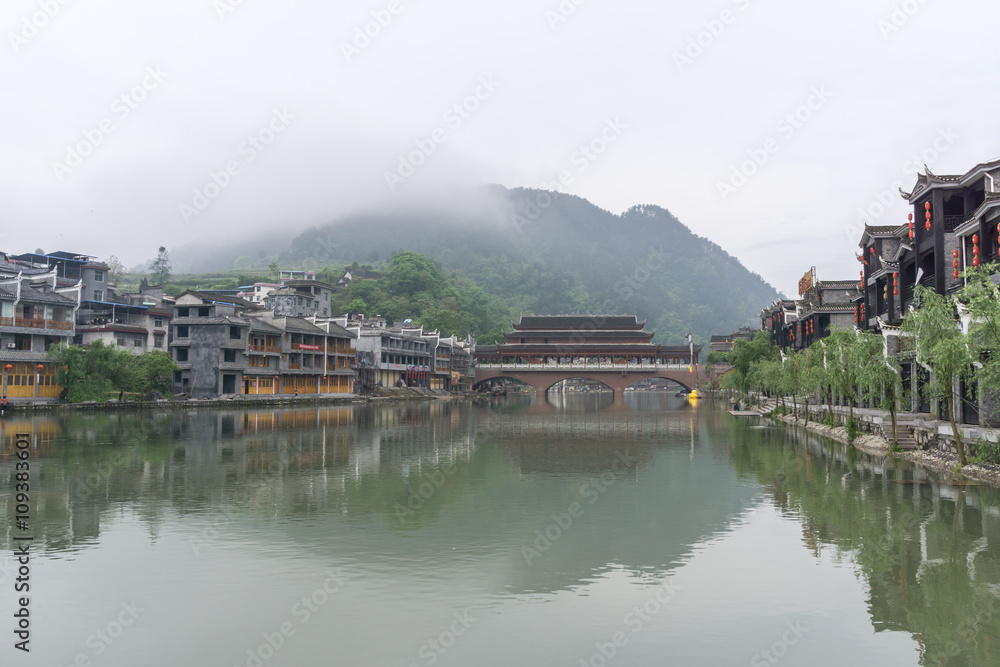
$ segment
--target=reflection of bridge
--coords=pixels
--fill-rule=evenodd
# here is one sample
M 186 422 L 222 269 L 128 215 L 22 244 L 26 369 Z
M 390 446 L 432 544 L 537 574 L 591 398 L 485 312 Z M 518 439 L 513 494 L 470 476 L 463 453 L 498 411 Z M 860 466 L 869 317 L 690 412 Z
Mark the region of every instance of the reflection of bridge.
M 664 364 L 521 364 L 512 363 L 508 364 L 483 364 L 477 367 L 475 377 L 477 385 L 494 379 L 509 378 L 522 381 L 533 387 L 537 394 L 541 395 L 554 385 L 564 380 L 577 378 L 591 380 L 605 384 L 620 395 L 626 388 L 646 379 L 657 378 L 673 381 L 689 391 L 695 387 L 696 380 L 703 384 L 706 377 L 704 366 L 696 366 L 693 374 L 688 365 Z

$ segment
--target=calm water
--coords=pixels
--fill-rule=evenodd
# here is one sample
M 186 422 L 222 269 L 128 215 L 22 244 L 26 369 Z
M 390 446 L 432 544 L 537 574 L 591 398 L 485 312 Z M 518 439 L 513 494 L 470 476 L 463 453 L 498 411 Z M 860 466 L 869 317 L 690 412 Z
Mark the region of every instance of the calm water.
M 4 553 L 0 554 L 0 665 L 430 666 L 599 665 L 1000 665 L 1000 512 L 995 489 L 948 485 L 906 464 L 886 463 L 788 428 L 759 427 L 703 403 L 695 408 L 665 394 L 629 397 L 623 405 L 602 394 L 540 401 L 516 396 L 473 404 L 438 403 L 251 412 L 203 411 L 8 419 L 4 425 L 0 465 Z M 10 555 L 16 530 L 12 438 L 15 431 L 33 434 L 31 505 L 31 654 L 13 651 L 14 576 Z

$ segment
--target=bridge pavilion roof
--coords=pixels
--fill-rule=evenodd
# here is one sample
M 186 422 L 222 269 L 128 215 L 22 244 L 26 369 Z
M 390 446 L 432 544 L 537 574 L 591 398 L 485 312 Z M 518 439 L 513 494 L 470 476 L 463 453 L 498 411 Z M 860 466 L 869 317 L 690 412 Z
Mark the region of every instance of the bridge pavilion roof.
M 512 323 L 513 328 L 518 331 L 538 330 L 557 331 L 555 330 L 582 332 L 600 330 L 640 330 L 645 326 L 645 322 L 639 322 L 635 315 L 557 315 L 553 316 L 522 316 L 520 322 Z

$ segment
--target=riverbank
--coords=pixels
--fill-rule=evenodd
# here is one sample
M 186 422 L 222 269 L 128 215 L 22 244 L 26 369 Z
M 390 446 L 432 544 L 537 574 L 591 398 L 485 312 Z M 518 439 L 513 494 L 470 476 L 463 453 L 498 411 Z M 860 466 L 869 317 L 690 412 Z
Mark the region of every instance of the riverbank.
M 131 411 L 245 407 L 249 408 L 272 407 L 331 406 L 403 401 L 464 399 L 466 394 L 448 394 L 416 388 L 381 389 L 379 395 L 367 396 L 351 394 L 285 395 L 235 396 L 215 399 L 173 398 L 153 401 L 117 400 L 72 403 L 64 401 L 39 401 L 27 403 L 10 403 L 2 414 L 7 415 L 42 412 L 85 411 Z
M 950 474 L 956 484 L 971 480 L 1000 488 L 1000 467 L 980 464 L 970 464 L 959 468 L 958 456 L 936 449 L 903 451 L 893 452 L 890 442 L 880 435 L 869 433 L 861 433 L 852 441 L 848 438 L 847 429 L 843 426 L 831 427 L 820 422 L 812 421 L 806 422 L 788 415 L 775 415 L 773 418 L 794 426 L 802 427 L 814 433 L 824 436 L 853 447 L 868 454 L 906 460 L 931 469 Z

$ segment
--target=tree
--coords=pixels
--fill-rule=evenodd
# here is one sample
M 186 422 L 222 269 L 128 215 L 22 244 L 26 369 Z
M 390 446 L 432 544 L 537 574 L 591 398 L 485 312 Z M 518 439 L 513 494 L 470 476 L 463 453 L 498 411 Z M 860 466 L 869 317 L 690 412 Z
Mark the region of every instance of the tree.
M 751 341 L 740 339 L 735 342 L 733 350 L 729 354 L 729 360 L 733 367 L 723 378 L 723 385 L 737 390 L 742 394 L 746 395 L 759 384 L 760 374 L 754 366 L 765 360 L 777 358 L 778 352 L 771 340 L 769 335 L 759 330 Z
M 918 284 L 915 289 L 915 296 L 919 306 L 908 313 L 902 325 L 903 331 L 913 336 L 916 352 L 916 361 L 931 371 L 931 390 L 938 400 L 944 402 L 947 409 L 960 463 L 964 467 L 967 462 L 962 438 L 957 423 L 957 412 L 959 404 L 955 394 L 955 383 L 961 380 L 971 381 L 973 364 L 977 359 L 956 315 L 955 305 L 951 298 L 943 296 Z
M 269 272 L 276 275 L 279 271 L 279 267 L 276 261 L 271 261 L 268 267 Z
M 166 284 L 169 280 L 171 276 L 171 266 L 168 252 L 164 246 L 159 246 L 158 253 L 150 268 L 150 278 L 153 284 L 161 286 Z
M 368 307 L 364 299 L 359 297 L 353 299 L 348 306 L 348 312 L 354 314 L 358 313 L 366 315 L 368 314 Z
M 56 382 L 64 387 L 68 401 L 105 400 L 120 392 L 138 393 L 143 395 L 154 389 L 163 393 L 169 392 L 171 374 L 180 369 L 166 352 L 156 351 L 138 356 L 112 345 L 107 345 L 99 340 L 85 346 L 60 344 L 52 347 L 48 353 L 48 358 L 58 366 Z
M 125 284 L 125 277 L 126 269 L 120 260 L 114 255 L 110 255 L 107 260 L 107 264 L 109 268 L 109 283 L 117 287 L 119 292 L 131 291 L 131 284 Z
M 899 398 L 902 394 L 901 374 L 897 357 L 885 354 L 885 339 L 880 335 L 869 332 L 858 332 L 857 352 L 860 388 L 862 396 L 873 404 L 889 412 L 892 426 L 892 442 L 894 446 L 898 444 L 897 425 L 897 414 Z

